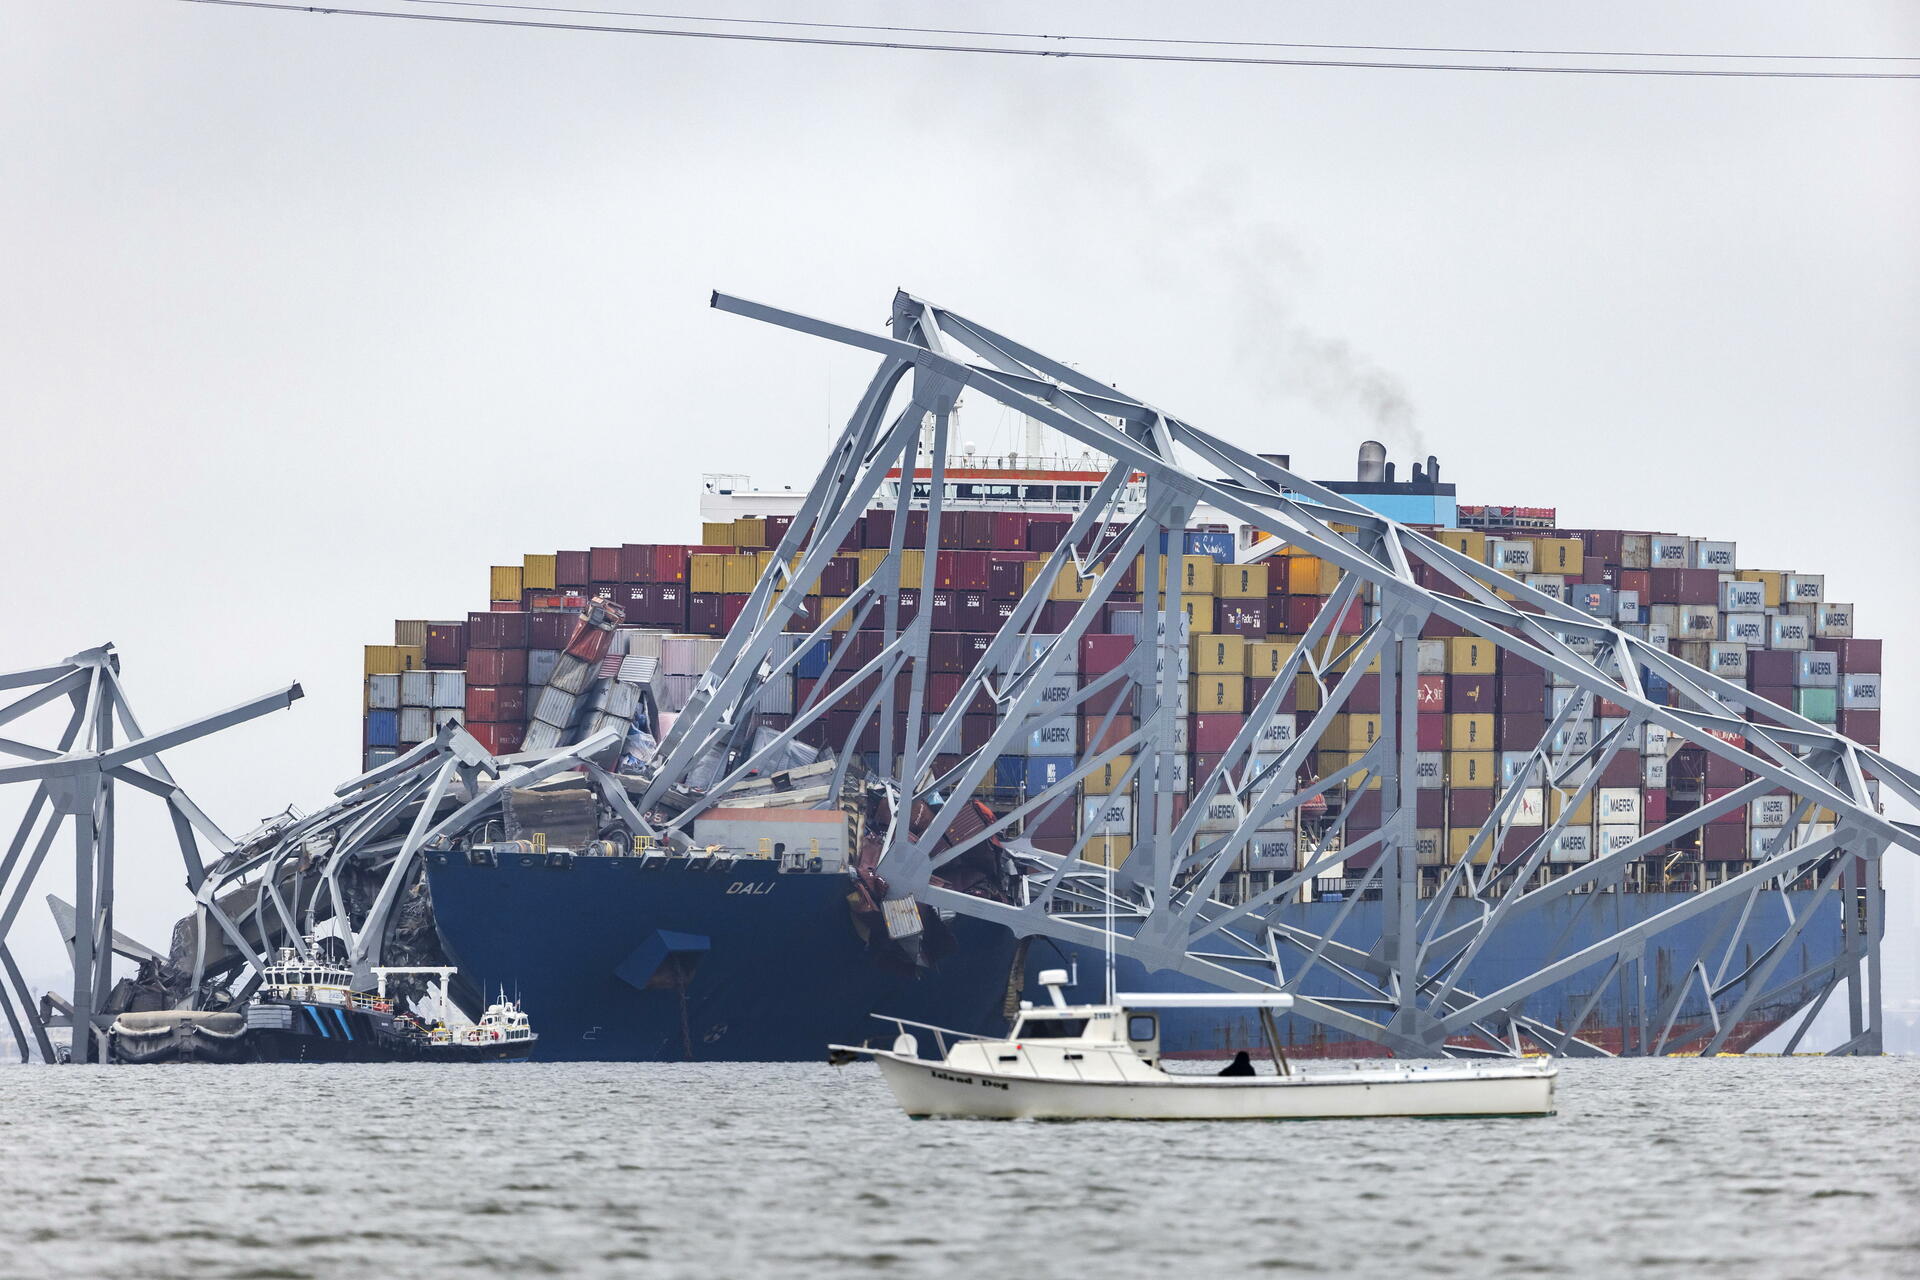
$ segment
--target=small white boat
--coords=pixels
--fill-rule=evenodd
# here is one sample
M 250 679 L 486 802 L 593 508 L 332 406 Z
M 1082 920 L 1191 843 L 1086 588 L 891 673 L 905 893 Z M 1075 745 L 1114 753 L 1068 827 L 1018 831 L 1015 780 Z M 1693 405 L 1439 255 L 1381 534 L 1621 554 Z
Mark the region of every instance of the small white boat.
M 972 1036 L 894 1018 L 901 1031 L 891 1049 L 832 1045 L 834 1062 L 870 1054 L 906 1113 L 913 1118 L 1150 1119 L 1180 1120 L 1534 1116 L 1554 1114 L 1557 1067 L 1549 1058 L 1496 1063 L 1424 1062 L 1306 1071 L 1294 1069 L 1280 1049 L 1272 1011 L 1291 1007 L 1290 995 L 1188 994 L 1115 994 L 1108 1004 L 1069 1006 L 1061 993 L 1067 972 L 1049 969 L 1039 976 L 1051 997 L 1051 1007 L 1024 1006 L 1010 1035 L 1003 1039 Z M 1238 1075 L 1168 1073 L 1160 1063 L 1158 1018 L 1152 1010 L 1173 1007 L 1250 1007 L 1259 1009 L 1275 1074 L 1256 1074 L 1244 1058 Z M 933 1034 L 940 1056 L 922 1058 L 918 1036 L 909 1027 Z

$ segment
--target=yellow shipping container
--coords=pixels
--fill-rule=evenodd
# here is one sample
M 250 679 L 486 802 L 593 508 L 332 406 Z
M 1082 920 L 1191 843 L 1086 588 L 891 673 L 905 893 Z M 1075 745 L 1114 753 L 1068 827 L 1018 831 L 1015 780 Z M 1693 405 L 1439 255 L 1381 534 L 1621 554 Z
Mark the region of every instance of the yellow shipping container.
M 1432 535 L 1435 540 L 1477 563 L 1485 563 L 1487 538 L 1485 534 L 1477 531 L 1458 529 L 1442 529 Z
M 1448 843 L 1448 862 L 1455 865 L 1464 859 L 1478 832 L 1477 828 L 1468 827 L 1453 829 L 1449 832 Z M 1474 860 L 1475 865 L 1482 865 L 1491 861 L 1496 844 L 1490 837 L 1475 855 Z
M 1321 690 L 1319 685 L 1310 674 L 1302 673 L 1296 676 L 1296 709 L 1300 711 L 1314 711 L 1320 709 L 1322 702 Z
M 730 594 L 746 594 L 752 591 L 759 577 L 758 557 L 751 554 L 741 553 L 715 557 L 722 562 L 722 592 Z
M 1535 540 L 1535 572 L 1549 574 L 1578 575 L 1583 571 L 1584 545 L 1579 538 L 1542 538 Z
M 1094 835 L 1088 838 L 1083 850 L 1083 859 L 1097 865 L 1118 867 L 1123 864 L 1130 854 L 1133 841 L 1131 836 Z
M 1593 820 L 1594 798 L 1590 791 L 1574 809 L 1568 825 L 1576 827 L 1591 827 Z M 1572 794 L 1549 788 L 1548 793 L 1548 821 L 1558 823 L 1567 807 Z
M 1332 594 L 1338 587 L 1342 572 L 1338 565 L 1315 556 L 1298 554 L 1290 559 L 1287 571 L 1287 590 L 1290 595 L 1326 596 Z
M 1191 637 L 1191 672 L 1195 674 L 1222 674 L 1241 675 L 1245 674 L 1247 643 L 1243 637 L 1236 635 L 1210 635 Z
M 1381 732 L 1382 716 L 1375 714 L 1349 714 L 1336 714 L 1332 717 L 1322 741 L 1326 746 L 1345 751 L 1362 752 L 1376 742 Z
M 1464 751 L 1450 750 L 1444 754 L 1446 781 L 1449 786 L 1466 789 L 1486 789 L 1495 786 L 1497 779 L 1496 755 L 1493 751 Z
M 900 557 L 900 585 L 909 588 L 917 588 L 922 578 L 925 563 L 923 550 L 903 548 Z M 887 548 L 870 548 L 859 551 L 860 579 L 864 581 L 878 574 L 888 554 Z M 1044 561 L 1028 562 L 1025 580 L 1028 586 L 1037 578 L 1039 569 L 1044 566 Z
M 380 674 L 396 674 L 405 669 L 401 664 L 400 652 L 401 646 L 393 645 L 365 645 L 364 650 L 364 673 L 369 676 Z
M 394 620 L 394 645 L 425 647 L 428 625 L 427 620 Z
M 1359 751 L 1322 749 L 1316 752 L 1316 765 L 1319 777 L 1324 778 L 1343 775 L 1347 775 L 1344 785 L 1349 792 L 1363 790 L 1378 790 L 1381 785 L 1380 775 L 1372 772 L 1347 774 L 1358 764 L 1366 753 Z
M 1251 677 L 1272 679 L 1277 678 L 1297 647 L 1297 640 L 1249 642 L 1245 647 L 1246 673 Z
M 823 620 L 830 616 L 845 603 L 845 598 L 830 598 L 822 597 L 819 602 L 818 620 Z M 855 612 L 851 612 L 835 623 L 831 629 L 835 632 L 844 632 L 850 629 Z
M 1215 612 L 1214 597 L 1207 595 L 1182 595 L 1180 599 L 1181 610 L 1187 615 L 1189 636 L 1211 634 L 1214 630 Z
M 518 566 L 493 566 L 490 572 L 490 600 L 501 601 L 520 601 L 522 597 L 522 568 Z
M 741 517 L 732 522 L 728 543 L 738 548 L 760 548 L 766 544 L 766 520 L 762 517 Z
M 1123 755 L 1090 772 L 1084 780 L 1082 786 L 1085 793 L 1091 795 L 1103 795 L 1112 794 L 1132 764 L 1132 756 Z
M 735 521 L 712 522 L 702 522 L 701 546 L 735 546 L 734 529 Z
M 1754 570 L 1740 570 L 1735 573 L 1736 580 L 1762 583 L 1763 589 L 1763 599 L 1765 607 L 1771 609 L 1780 607 L 1784 594 L 1785 573 L 1778 571 Z
M 1203 555 L 1182 555 L 1179 559 L 1181 570 L 1181 594 L 1202 595 L 1211 595 L 1214 589 L 1217 564 L 1211 557 Z
M 722 553 L 697 553 L 689 556 L 689 591 L 718 594 L 725 591 L 726 562 L 736 557 Z
M 1358 636 L 1336 637 L 1334 648 L 1336 656 L 1327 669 L 1334 673 L 1340 673 L 1350 670 L 1354 654 L 1349 651 L 1352 646 L 1358 642 Z M 1380 659 L 1377 653 L 1364 669 L 1365 673 L 1378 674 L 1380 670 Z
M 1472 752 L 1491 751 L 1494 746 L 1494 716 L 1490 714 L 1457 713 L 1448 715 L 1446 744 L 1448 750 L 1458 752 Z
M 1245 677 L 1238 675 L 1207 675 L 1193 677 L 1190 681 L 1190 712 L 1195 715 L 1214 714 L 1241 714 L 1245 706 Z
M 1448 638 L 1447 642 L 1446 671 L 1450 674 L 1492 674 L 1496 672 L 1496 647 L 1488 640 L 1474 636 Z
M 1245 565 L 1216 565 L 1214 594 L 1220 598 L 1239 599 L 1265 598 L 1268 594 L 1269 572 L 1267 564 L 1262 563 Z
M 523 557 L 522 588 L 528 591 L 557 591 L 557 554 L 529 554 Z

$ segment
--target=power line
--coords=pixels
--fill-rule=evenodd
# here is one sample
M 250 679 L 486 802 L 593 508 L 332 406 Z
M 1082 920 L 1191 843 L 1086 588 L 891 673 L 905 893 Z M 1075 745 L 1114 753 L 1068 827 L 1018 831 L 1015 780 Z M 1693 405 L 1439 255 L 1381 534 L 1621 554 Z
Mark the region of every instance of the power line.
M 1026 57 L 1181 64 L 1586 75 L 1778 79 L 1917 80 L 1920 72 L 1745 70 L 1717 68 L 1625 67 L 1347 60 L 1032 48 L 901 41 L 854 40 L 845 38 L 574 23 L 279 3 L 268 0 L 179 0 L 186 3 L 265 10 L 436 23 L 775 44 Z
M 1510 48 L 1319 43 L 1139 36 L 1089 35 L 810 21 L 502 3 L 495 0 L 401 0 L 405 3 L 454 7 L 648 19 L 666 21 L 833 30 L 873 31 L 922 35 L 950 35 L 1011 39 L 1206 47 L 1303 49 L 1333 51 L 1545 57 L 1631 57 L 1735 60 L 1848 62 L 1853 61 L 1898 62 L 1920 61 L 1917 55 L 1787 54 L 1594 50 L 1549 50 Z

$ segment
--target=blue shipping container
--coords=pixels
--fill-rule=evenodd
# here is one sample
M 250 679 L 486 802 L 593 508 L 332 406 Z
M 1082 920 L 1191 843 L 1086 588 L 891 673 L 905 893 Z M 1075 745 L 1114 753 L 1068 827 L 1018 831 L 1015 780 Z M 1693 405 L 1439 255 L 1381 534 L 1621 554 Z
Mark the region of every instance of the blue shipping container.
M 394 710 L 369 710 L 366 714 L 367 746 L 372 747 L 393 747 L 399 745 L 398 712 Z
M 1023 787 L 1027 780 L 1028 761 L 1026 757 L 1014 755 L 1002 755 L 996 758 L 994 766 L 994 786 L 1001 791 L 1014 791 Z
M 799 656 L 792 673 L 801 678 L 818 679 L 827 673 L 831 652 L 830 642 L 825 639 L 817 641 Z
M 1225 532 L 1201 532 L 1187 531 L 1182 534 L 1180 544 L 1182 554 L 1207 556 L 1219 563 L 1233 563 L 1235 554 L 1232 534 Z M 1163 534 L 1160 541 L 1160 550 L 1163 555 L 1170 554 L 1172 534 Z
M 1026 759 L 1026 786 L 1029 795 L 1033 795 L 1057 783 L 1071 772 L 1075 756 L 1031 756 Z

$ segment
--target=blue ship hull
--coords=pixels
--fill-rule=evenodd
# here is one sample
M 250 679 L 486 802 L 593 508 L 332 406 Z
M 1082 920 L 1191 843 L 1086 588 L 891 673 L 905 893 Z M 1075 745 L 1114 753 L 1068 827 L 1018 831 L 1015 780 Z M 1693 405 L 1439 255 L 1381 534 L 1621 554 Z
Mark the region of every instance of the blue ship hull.
M 498 866 L 472 864 L 461 854 L 434 853 L 427 860 L 435 917 L 446 948 L 465 979 L 486 990 L 517 990 L 540 1035 L 537 1056 L 543 1059 L 785 1061 L 820 1059 L 829 1042 L 855 1043 L 892 1034 L 873 1014 L 893 1015 L 967 1031 L 1003 1031 L 1010 968 L 1022 962 L 1027 994 L 1039 969 L 1077 965 L 1080 999 L 1099 995 L 1103 971 L 1100 953 L 1035 938 L 1022 958 L 1010 932 L 964 916 L 952 921 L 953 950 L 926 970 L 904 965 L 886 944 L 870 945 L 854 928 L 844 875 L 778 874 L 768 862 L 708 868 L 679 861 L 509 856 Z M 1572 895 L 1544 907 L 1526 932 L 1511 930 L 1475 960 L 1464 987 L 1490 992 L 1559 957 L 1686 900 L 1686 894 Z M 1828 979 L 1793 980 L 1834 958 L 1841 946 L 1840 902 L 1830 894 L 1769 981 L 1781 997 L 1751 1011 L 1726 1047 L 1742 1050 L 1774 1028 Z M 1262 1043 L 1256 1020 L 1230 1011 L 1174 1011 L 1163 1019 L 1163 1051 L 1176 1056 L 1221 1056 Z M 1716 917 L 1711 912 L 1675 926 L 1649 944 L 1647 970 L 1662 993 L 1679 981 Z M 1289 1015 L 1280 1028 L 1291 1052 L 1304 1057 L 1378 1055 L 1379 1047 Z M 1605 969 L 1602 964 L 1535 995 L 1524 1013 L 1560 1027 L 1584 1006 Z M 1632 1042 L 1623 994 L 1616 984 L 1597 1001 L 1578 1034 L 1613 1053 Z M 1697 1047 L 1711 1031 L 1710 1015 L 1696 988 L 1681 1007 L 1670 1049 Z M 1338 937 L 1365 950 L 1380 936 L 1381 903 L 1354 903 Z M 1194 990 L 1200 984 L 1119 961 L 1121 989 Z M 1316 930 L 1330 926 L 1343 903 L 1323 902 L 1289 906 L 1288 919 Z M 1778 924 L 1770 918 L 1750 923 L 1737 967 L 1758 956 Z M 1308 996 L 1360 995 L 1335 977 L 1315 973 L 1302 988 Z
M 516 991 L 540 1036 L 536 1057 L 549 1060 L 788 1061 L 823 1059 L 829 1042 L 890 1041 L 895 1029 L 869 1016 L 876 1012 L 963 1029 L 1000 1026 L 1017 942 L 1004 928 L 965 918 L 951 921 L 952 950 L 925 969 L 906 963 L 883 938 L 871 944 L 860 936 L 848 906 L 849 877 L 832 874 L 779 874 L 770 862 L 743 860 L 725 868 L 662 859 L 508 856 L 497 865 L 475 865 L 459 854 L 434 853 L 426 861 L 436 924 L 462 979 L 482 989 Z

